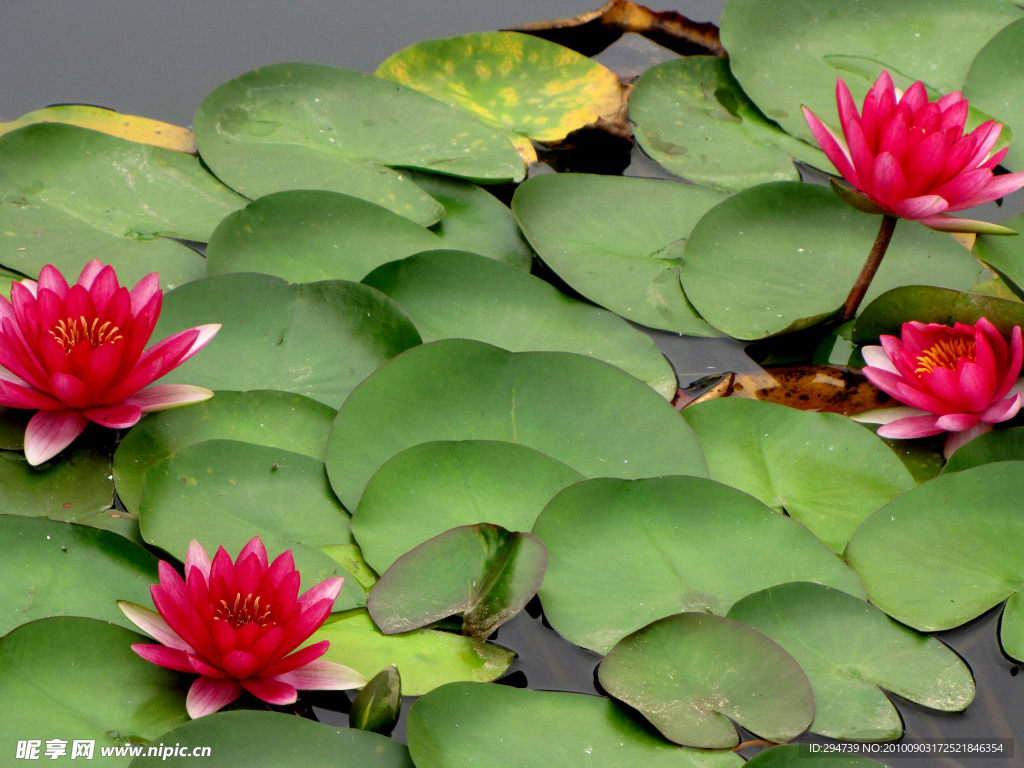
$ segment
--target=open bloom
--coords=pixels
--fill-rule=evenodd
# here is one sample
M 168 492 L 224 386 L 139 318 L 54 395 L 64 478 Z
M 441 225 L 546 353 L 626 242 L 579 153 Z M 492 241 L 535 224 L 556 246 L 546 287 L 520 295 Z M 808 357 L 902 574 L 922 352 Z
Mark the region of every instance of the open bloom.
M 882 346 L 867 346 L 861 351 L 868 366 L 862 370 L 870 382 L 907 406 L 881 409 L 854 417 L 859 421 L 884 424 L 878 430 L 879 436 L 891 438 L 917 438 L 948 432 L 945 451 L 947 459 L 960 446 L 977 436 L 993 429 L 993 424 L 1013 418 L 1021 408 L 1022 396 L 1016 387 L 1024 359 L 1024 343 L 1020 326 L 1015 327 L 1009 344 L 987 318 L 981 318 L 975 326 L 958 323 L 953 327 L 912 322 L 903 325 L 900 339 L 886 335 L 881 336 Z
M 295 703 L 298 689 L 336 690 L 362 687 L 367 679 L 345 666 L 319 659 L 330 646 L 326 640 L 291 653 L 324 623 L 342 586 L 343 578 L 330 578 L 298 596 L 300 577 L 289 549 L 268 564 L 267 550 L 257 536 L 243 548 L 234 564 L 225 550 L 220 547 L 212 563 L 203 547 L 193 539 L 186 556 L 184 581 L 169 563 L 159 561 L 159 584 L 150 588 L 158 613 L 124 600 L 117 603 L 131 621 L 162 644 L 134 644 L 132 649 L 145 659 L 163 667 L 201 675 L 191 686 L 185 703 L 192 719 L 216 712 L 239 697 L 244 689 L 273 706 Z
M 865 98 L 861 113 L 842 79 L 837 80 L 838 111 L 845 140 L 835 134 L 808 109 L 802 108 L 808 125 L 826 155 L 846 181 L 883 212 L 893 216 L 916 220 L 934 229 L 949 231 L 988 231 L 1012 234 L 1010 230 L 947 216 L 945 212 L 961 210 L 993 201 L 1024 186 L 1024 172 L 994 176 L 993 171 L 1008 149 L 991 154 L 1002 131 L 1002 124 L 989 120 L 967 134 L 963 133 L 968 114 L 968 103 L 958 91 L 930 103 L 923 82 L 916 82 L 902 95 L 897 92 L 888 73 L 884 70 Z
M 85 266 L 76 284 L 69 287 L 63 275 L 52 265 L 43 266 L 38 281 L 26 280 L 13 284 L 10 302 L 0 296 L 0 406 L 39 411 L 29 421 L 25 436 L 25 454 L 30 464 L 38 465 L 60 452 L 84 430 L 90 421 L 112 428 L 126 428 L 136 424 L 144 413 L 176 407 L 213 397 L 211 390 L 191 385 L 159 385 L 142 389 L 194 355 L 214 337 L 221 325 L 206 325 L 179 332 L 144 351 L 159 316 L 163 300 L 157 272 L 146 276 L 130 291 L 119 285 L 114 269 L 94 259 Z

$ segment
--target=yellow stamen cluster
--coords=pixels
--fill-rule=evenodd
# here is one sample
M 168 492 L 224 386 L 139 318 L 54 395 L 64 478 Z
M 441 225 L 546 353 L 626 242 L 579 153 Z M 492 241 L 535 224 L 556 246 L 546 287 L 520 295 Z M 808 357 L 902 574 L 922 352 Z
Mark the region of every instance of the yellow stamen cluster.
M 261 613 L 260 596 L 256 596 L 251 606 L 250 603 L 254 595 L 248 594 L 242 602 L 241 594 L 237 593 L 233 605 L 229 606 L 225 600 L 220 601 L 221 607 L 217 608 L 214 614 L 215 619 L 227 621 L 235 628 L 254 622 L 260 626 L 264 626 L 271 621 L 271 609 L 269 605 L 264 605 Z
M 915 370 L 916 374 L 931 373 L 939 367 L 955 370 L 959 359 L 963 356 L 973 362 L 975 358 L 976 348 L 974 340 L 970 340 L 962 338 L 942 339 L 916 358 L 918 366 Z
M 98 326 L 99 318 L 94 318 L 91 324 L 87 323 L 86 318 L 82 316 L 76 321 L 70 318 L 58 321 L 57 325 L 49 331 L 66 353 L 70 353 L 71 349 L 81 341 L 87 341 L 95 348 L 107 343 L 112 343 L 122 338 L 118 326 L 113 326 L 109 320 Z

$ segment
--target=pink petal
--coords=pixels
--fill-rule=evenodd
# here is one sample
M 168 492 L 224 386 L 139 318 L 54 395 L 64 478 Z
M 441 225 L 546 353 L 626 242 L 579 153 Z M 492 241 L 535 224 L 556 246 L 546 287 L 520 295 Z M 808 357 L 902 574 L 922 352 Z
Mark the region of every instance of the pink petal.
M 1015 326 L 1011 334 L 1011 338 L 1007 373 L 1004 380 L 1000 385 L 995 394 L 994 399 L 1002 399 L 1010 390 L 1019 377 L 1024 361 L 1024 340 L 1020 326 Z
M 322 660 L 316 660 L 294 670 L 277 676 L 273 679 L 292 686 L 299 690 L 345 690 L 363 687 L 368 681 L 363 675 L 345 666 L 333 662 Z
M 981 412 L 991 404 L 997 383 L 995 379 L 994 372 L 976 363 L 968 363 L 963 366 L 959 379 L 959 395 L 967 410 L 974 413 Z
M 29 464 L 36 466 L 55 456 L 74 441 L 84 430 L 89 422 L 79 411 L 69 409 L 57 411 L 39 411 L 30 420 L 27 426 L 24 441 L 25 454 Z
M 928 96 L 924 85 L 921 81 L 917 81 L 908 89 L 900 100 L 900 104 L 909 108 L 911 112 L 916 112 L 924 107 L 928 104 Z
M 299 606 L 304 610 L 321 600 L 330 600 L 332 603 L 340 593 L 344 581 L 344 577 L 334 577 L 326 580 L 314 586 L 301 595 L 298 600 Z
M 284 658 L 274 662 L 260 669 L 260 677 L 275 677 L 303 666 L 317 659 L 327 651 L 330 645 L 330 641 L 322 641 L 306 647 Z
M 979 422 L 975 426 L 963 431 L 948 432 L 946 439 L 943 454 L 947 461 L 951 458 L 954 453 L 961 447 L 977 437 L 993 430 L 993 425 L 983 422 Z
M 69 288 L 68 284 L 63 275 L 52 265 L 47 264 L 40 271 L 38 281 L 34 295 L 38 295 L 38 291 L 45 289 L 49 290 L 56 294 L 62 302 L 66 298 Z
M 940 415 L 953 412 L 954 408 L 950 404 L 911 387 L 903 382 L 897 386 L 897 399 L 904 403 L 923 410 Z M 940 368 L 935 370 L 945 370 Z
M 194 649 L 177 634 L 158 613 L 137 604 L 122 600 L 117 602 L 118 606 L 127 618 L 144 632 L 169 648 L 181 651 L 195 653 Z
M 874 153 L 878 131 L 879 117 L 888 120 L 888 113 L 882 116 L 879 112 L 887 112 L 883 107 L 895 102 L 893 83 L 887 71 L 883 70 L 873 86 L 869 91 L 865 99 L 862 111 L 861 122 L 865 138 L 869 148 Z
M 228 674 L 237 679 L 243 679 L 248 677 L 254 673 L 260 666 L 260 660 L 248 652 L 239 650 L 234 650 L 224 656 L 222 660 L 222 664 L 223 668 Z
M 212 666 L 202 659 L 195 655 L 190 655 L 189 660 L 193 671 L 207 677 L 220 680 L 227 679 L 231 677 L 224 671 Z
M 995 169 L 1009 151 L 1009 147 L 1005 147 L 993 155 L 984 163 L 979 168 Z
M 154 295 L 160 292 L 159 281 L 159 274 L 154 272 L 149 274 L 142 278 L 130 292 L 131 302 L 131 311 L 133 315 L 139 314 L 142 309 Z
M 1019 412 L 1024 398 L 1019 392 L 1015 396 L 1006 398 L 991 405 L 983 411 L 980 417 L 981 421 L 994 424 L 1011 419 Z
M 116 429 L 125 429 L 135 425 L 141 419 L 142 411 L 138 406 L 130 405 L 113 405 L 86 409 L 82 411 L 83 415 L 91 421 L 106 427 Z
M 949 201 L 950 208 L 954 210 L 958 209 L 964 200 L 974 199 L 988 185 L 992 178 L 992 172 L 987 169 L 977 169 L 960 174 L 950 181 L 935 189 L 934 194 L 942 196 Z
M 191 329 L 200 331 L 199 335 L 185 354 L 178 363 L 178 366 L 193 356 L 202 349 L 209 343 L 222 327 L 222 324 L 207 324 Z
M 185 563 L 185 573 L 187 579 L 193 568 L 198 568 L 203 577 L 208 581 L 210 577 L 211 565 L 211 561 L 206 551 L 197 540 L 193 539 L 190 543 L 187 553 Z
M 284 654 L 289 653 L 301 644 L 321 626 L 331 611 L 333 600 L 321 600 L 305 610 L 296 610 L 284 628 L 285 634 L 277 653 Z M 272 676 L 274 672 L 267 672 Z
M 107 265 L 98 273 L 89 289 L 89 292 L 98 313 L 103 313 L 111 300 L 120 287 L 114 270 L 112 266 Z
M 87 290 L 91 287 L 96 278 L 102 270 L 104 265 L 99 259 L 94 258 L 87 263 L 80 274 L 77 284 Z
M 950 210 L 961 210 L 994 201 L 1024 187 L 1024 172 L 995 176 L 978 192 L 970 199 L 958 201 L 955 206 L 951 204 Z M 979 172 L 990 172 L 985 169 Z
M 194 385 L 180 384 L 166 384 L 149 386 L 121 400 L 119 404 L 136 406 L 140 408 L 142 413 L 147 413 L 166 410 L 208 400 L 214 396 L 214 392 L 208 389 Z
M 292 686 L 274 679 L 262 678 L 249 678 L 240 682 L 242 686 L 256 697 L 269 704 L 280 706 L 294 703 L 297 699 L 297 690 Z
M 160 645 L 141 643 L 131 645 L 132 650 L 144 659 L 160 666 L 178 671 L 191 673 L 193 671 L 189 663 L 189 656 L 186 652 Z
M 23 286 L 30 291 L 33 297 L 37 297 L 38 291 L 38 283 L 30 279 L 23 279 L 19 284 Z
M 937 418 L 934 414 L 925 416 L 916 416 L 899 419 L 891 422 L 880 427 L 877 432 L 878 436 L 893 439 L 912 439 L 940 434 L 943 430 L 937 426 Z
M 29 387 L 28 383 L 23 379 L 8 369 L 1 365 L 0 366 L 0 381 L 5 381 L 13 383 L 23 387 Z
M 850 123 L 846 128 L 846 135 L 848 154 L 852 161 L 855 171 L 855 178 L 859 180 L 858 188 L 864 191 L 870 179 L 874 158 L 868 146 L 860 123 L 855 121 Z
M 904 382 L 902 377 L 885 369 L 869 366 L 862 369 L 862 373 L 868 380 L 872 384 L 893 397 L 898 399 L 899 388 Z
M 802 107 L 805 118 L 812 133 L 819 144 L 822 150 L 838 171 L 848 182 L 858 188 L 863 188 L 859 178 L 850 158 L 835 135 L 806 107 Z
M 51 390 L 63 403 L 73 408 L 85 408 L 91 404 L 92 392 L 88 386 L 78 378 L 70 374 L 57 372 L 50 375 L 49 381 Z
M 846 84 L 841 78 L 837 78 L 836 95 L 840 123 L 844 130 L 848 124 L 854 121 L 859 121 L 860 116 L 853 98 Z
M 1003 125 L 990 120 L 973 130 L 972 134 L 978 136 L 978 144 L 974 153 L 968 162 L 966 167 L 972 169 L 980 165 L 987 160 L 990 152 L 997 142 L 1001 133 Z
M 165 592 L 167 596 L 179 610 L 185 611 L 190 603 L 186 584 L 174 568 L 167 561 L 159 560 L 158 565 L 158 571 L 159 585 Z
M 963 431 L 969 429 L 978 423 L 979 419 L 979 414 L 959 413 L 952 413 L 939 417 L 936 424 L 940 429 L 953 432 Z
M 269 566 L 269 561 L 266 549 L 259 537 L 260 536 L 256 536 L 247 543 L 242 549 L 236 559 L 236 564 L 240 564 L 250 555 L 255 554 L 264 572 Z
M 906 192 L 906 183 L 900 165 L 892 154 L 885 152 L 876 156 L 872 169 L 872 196 L 886 205 L 903 198 Z
M 0 379 L 0 404 L 8 407 L 22 409 L 56 411 L 65 410 L 66 406 L 59 401 L 31 387 L 24 387 L 4 379 Z
M 193 720 L 214 713 L 239 698 L 242 692 L 242 688 L 237 681 L 232 679 L 220 680 L 202 676 L 192 684 L 186 699 L 186 708 L 189 715 Z
M 900 217 L 914 220 L 940 213 L 946 210 L 949 206 L 946 200 L 938 195 L 926 195 L 918 197 L 907 198 L 890 203 L 890 208 Z

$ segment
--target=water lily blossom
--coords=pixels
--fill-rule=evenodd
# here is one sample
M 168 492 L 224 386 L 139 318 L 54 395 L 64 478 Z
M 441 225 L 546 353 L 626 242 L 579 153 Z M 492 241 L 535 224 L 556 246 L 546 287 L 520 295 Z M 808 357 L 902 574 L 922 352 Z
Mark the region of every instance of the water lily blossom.
M 916 438 L 948 433 L 944 452 L 947 459 L 966 442 L 993 429 L 994 424 L 1013 418 L 1021 408 L 1022 396 L 1018 382 L 1024 360 L 1024 342 L 1020 326 L 1014 327 L 1009 344 L 992 323 L 983 317 L 973 326 L 957 322 L 953 327 L 909 321 L 902 326 L 901 338 L 881 335 L 882 346 L 866 346 L 861 350 L 867 366 L 862 370 L 870 382 L 906 406 L 880 409 L 855 416 L 858 421 L 882 424 L 877 434 L 889 438 Z
M 214 394 L 203 387 L 179 384 L 147 386 L 193 356 L 214 337 L 221 325 L 212 324 L 181 331 L 146 349 L 163 305 L 158 273 L 147 274 L 132 290 L 120 286 L 113 268 L 95 259 L 86 264 L 76 284 L 69 286 L 63 275 L 52 265 L 43 266 L 38 281 L 26 280 L 12 284 L 10 301 L 0 296 L 0 406 L 38 411 L 29 422 L 25 434 L 25 456 L 35 466 L 54 456 L 70 444 L 91 422 L 112 428 L 131 428 L 145 413 L 172 408 L 208 399 Z
M 325 640 L 295 651 L 325 621 L 342 587 L 343 578 L 330 578 L 299 595 L 300 578 L 289 549 L 271 562 L 258 536 L 245 545 L 234 562 L 221 546 L 212 562 L 204 548 L 193 539 L 185 561 L 185 581 L 168 562 L 159 561 L 159 584 L 150 588 L 158 613 L 125 600 L 117 605 L 134 624 L 162 644 L 133 644 L 132 649 L 143 658 L 166 668 L 201 675 L 193 682 L 186 699 L 186 709 L 193 720 L 217 711 L 239 698 L 244 690 L 272 705 L 287 705 L 297 701 L 297 689 L 337 690 L 363 687 L 367 679 L 348 667 L 320 659 L 331 643 Z

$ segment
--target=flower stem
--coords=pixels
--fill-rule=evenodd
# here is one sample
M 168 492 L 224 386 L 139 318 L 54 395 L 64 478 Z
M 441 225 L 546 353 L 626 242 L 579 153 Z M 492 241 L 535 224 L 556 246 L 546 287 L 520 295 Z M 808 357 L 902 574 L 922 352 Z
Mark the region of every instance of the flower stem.
M 885 214 L 882 219 L 878 234 L 864 266 L 845 302 L 841 316 L 842 321 L 847 321 L 854 317 L 884 257 L 894 232 L 898 217 Z

